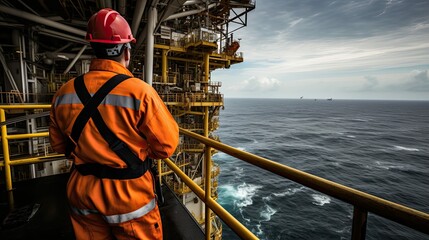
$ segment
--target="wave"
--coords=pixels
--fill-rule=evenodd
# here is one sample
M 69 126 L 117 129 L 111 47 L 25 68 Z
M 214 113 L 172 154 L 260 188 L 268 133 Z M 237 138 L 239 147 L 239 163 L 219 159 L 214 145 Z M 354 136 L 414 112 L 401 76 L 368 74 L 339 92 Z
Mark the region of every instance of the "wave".
M 322 206 L 326 204 L 329 204 L 331 202 L 331 198 L 325 195 L 317 194 L 312 194 L 313 201 L 312 203 L 318 206 Z
M 301 192 L 305 191 L 305 187 L 300 187 L 298 188 L 288 188 L 286 191 L 277 193 L 272 193 L 268 196 L 263 197 L 262 199 L 266 201 L 271 201 L 273 196 L 278 197 L 291 196 L 299 192 Z
M 395 145 L 394 148 L 396 150 L 411 151 L 420 151 L 419 149 L 415 148 L 402 147 L 402 146 Z
M 235 207 L 240 208 L 240 209 L 249 206 L 253 204 L 253 198 L 261 187 L 263 186 L 252 184 L 242 183 L 241 185 L 235 186 L 231 184 L 224 185 L 219 187 L 219 190 L 222 192 L 223 198 L 231 199 Z
M 271 220 L 271 216 L 272 216 L 278 211 L 274 209 L 273 208 L 266 204 L 264 208 L 260 213 L 260 217 L 262 218 L 261 221 L 263 221 L 267 222 Z
M 352 135 L 346 135 L 346 137 L 351 138 L 356 138 L 356 136 Z

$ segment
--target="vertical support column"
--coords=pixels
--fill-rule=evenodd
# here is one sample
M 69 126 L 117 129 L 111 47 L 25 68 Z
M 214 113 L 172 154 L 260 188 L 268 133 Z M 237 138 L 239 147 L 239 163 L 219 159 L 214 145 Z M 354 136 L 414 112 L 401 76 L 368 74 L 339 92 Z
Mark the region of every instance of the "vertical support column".
M 204 56 L 204 77 L 205 87 L 204 91 L 206 94 L 207 95 L 206 98 L 209 99 L 208 87 L 208 83 L 210 74 L 210 70 L 209 63 L 210 65 L 209 58 L 210 53 L 205 53 Z
M 168 82 L 167 79 L 167 72 L 168 66 L 167 57 L 168 51 L 164 49 L 162 51 L 162 81 L 163 83 L 167 83 Z
M 162 184 L 162 177 L 161 177 L 162 175 L 161 162 L 163 160 L 159 159 L 157 161 L 157 165 L 158 175 L 159 179 L 158 179 L 160 184 Z
M 147 34 L 146 40 L 147 40 L 146 46 L 145 61 L 145 81 L 150 85 L 152 85 L 153 73 L 153 67 L 154 45 L 154 31 L 156 23 L 157 15 L 157 11 L 156 6 L 150 6 L 148 15 Z
M 352 235 L 351 239 L 354 240 L 364 240 L 366 236 L 366 234 L 367 216 L 368 212 L 356 206 L 354 206 L 353 218 L 352 229 Z
M 206 145 L 205 150 L 205 187 L 206 185 L 205 193 L 205 197 L 206 203 L 211 197 L 211 170 L 212 166 L 211 161 L 211 148 Z M 205 87 L 204 91 L 206 94 L 206 98 L 209 99 L 208 92 L 209 70 L 209 53 L 204 53 L 204 77 Z M 205 227 L 206 232 L 205 232 L 207 240 L 211 239 L 211 227 L 212 229 L 211 220 L 211 212 L 210 208 L 206 205 L 205 214 Z M 205 112 L 204 119 L 204 136 L 207 137 L 209 136 L 209 106 L 204 107 Z
M 211 160 L 211 147 L 210 147 L 206 145 L 205 148 L 205 154 L 204 152 L 205 162 L 205 202 L 208 202 L 211 197 L 211 165 L 212 167 Z M 209 240 L 211 236 L 211 210 L 208 206 L 209 205 L 205 204 L 205 232 L 206 240 Z M 204 136 L 207 137 L 209 136 L 209 107 L 207 106 L 205 107 L 204 108 L 205 112 L 204 119 Z
M 4 159 L 5 177 L 6 189 L 8 196 L 9 209 L 12 210 L 14 209 L 14 201 L 12 189 L 12 180 L 10 162 L 9 145 L 7 135 L 7 125 L 5 125 L 1 127 L 1 136 L 3 152 Z M 0 109 L 0 121 L 2 122 L 6 121 L 5 111 L 4 109 Z
M 20 55 L 19 53 L 20 59 L 20 65 L 21 79 L 22 87 L 23 101 L 26 102 L 28 101 L 29 95 L 28 86 L 27 73 L 26 62 L 24 62 L 24 60 L 26 57 L 25 40 L 24 35 L 20 33 L 19 41 Z

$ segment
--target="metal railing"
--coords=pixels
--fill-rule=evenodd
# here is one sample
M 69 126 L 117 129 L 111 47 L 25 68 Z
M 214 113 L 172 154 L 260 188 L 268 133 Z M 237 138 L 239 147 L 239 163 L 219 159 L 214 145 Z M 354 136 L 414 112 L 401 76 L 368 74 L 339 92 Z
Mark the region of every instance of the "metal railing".
M 258 167 L 318 191 L 336 198 L 353 205 L 354 207 L 352 227 L 352 239 L 365 239 L 366 231 L 367 213 L 371 212 L 378 215 L 429 235 L 429 214 L 389 201 L 319 177 L 278 163 L 262 157 L 246 152 L 237 149 L 227 145 L 184 129 L 180 129 L 180 133 L 193 138 L 205 144 L 207 147 L 216 149 Z M 206 196 L 205 192 L 199 187 L 177 167 L 169 159 L 165 159 L 166 163 L 205 203 L 207 207 L 214 211 L 237 235 L 244 239 L 256 239 L 258 238 L 234 218 L 214 200 Z M 210 180 L 204 188 L 210 189 Z
M 9 207 L 11 210 L 14 209 L 14 201 L 13 196 L 12 177 L 11 166 L 32 164 L 58 160 L 64 160 L 57 158 L 65 156 L 62 154 L 45 154 L 42 156 L 32 156 L 24 158 L 16 159 L 11 159 L 10 155 L 9 146 L 9 140 L 24 139 L 37 138 L 44 137 L 48 137 L 48 132 L 43 132 L 23 134 L 14 134 L 9 135 L 7 131 L 7 125 L 3 124 L 1 127 L 1 138 L 3 153 L 3 161 L 0 161 L 0 167 L 4 167 L 4 171 L 6 188 L 8 199 Z M 24 110 L 45 109 L 49 109 L 51 105 L 0 105 L 0 122 L 2 123 L 6 122 L 6 115 L 5 110 Z
M 190 137 L 202 143 L 206 146 L 206 153 L 209 153 L 211 148 L 216 149 L 246 162 L 288 179 L 346 202 L 354 206 L 352 233 L 352 239 L 364 239 L 366 232 L 366 223 L 368 211 L 429 235 L 429 214 L 392 202 L 377 197 L 298 170 L 250 153 L 242 151 L 227 145 L 181 128 L 180 133 Z M 258 239 L 254 234 L 236 219 L 218 203 L 213 198 L 211 192 L 211 177 L 213 169 L 209 163 L 205 162 L 206 170 L 206 178 L 204 186 L 204 190 L 190 178 L 170 159 L 164 159 L 164 161 L 171 170 L 180 177 L 183 181 L 201 200 L 205 202 L 206 213 L 214 212 L 239 236 L 244 239 Z M 7 125 L 2 125 L 1 130 L 2 136 L 1 136 L 4 160 L 0 162 L 0 166 L 4 167 L 6 186 L 8 194 L 9 207 L 13 209 L 14 204 L 12 190 L 12 185 L 11 166 L 38 163 L 57 160 L 54 157 L 64 156 L 61 154 L 51 155 L 43 157 L 32 157 L 24 159 L 14 160 L 10 160 L 8 139 L 21 139 L 37 137 L 48 137 L 48 132 L 8 135 L 7 130 Z M 6 122 L 5 109 L 49 109 L 51 105 L 22 105 L 4 106 L 0 106 L 0 122 Z M 210 239 L 211 227 L 206 225 L 206 239 Z M 204 158 L 205 161 L 211 161 L 211 158 Z M 158 164 L 160 169 L 160 160 Z

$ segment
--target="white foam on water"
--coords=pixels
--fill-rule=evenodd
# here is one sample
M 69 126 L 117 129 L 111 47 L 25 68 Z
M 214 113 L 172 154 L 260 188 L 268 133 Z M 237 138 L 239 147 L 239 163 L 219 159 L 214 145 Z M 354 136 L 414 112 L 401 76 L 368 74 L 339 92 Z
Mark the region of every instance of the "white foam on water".
M 356 138 L 356 136 L 352 135 L 346 135 L 346 137 L 351 138 Z
M 274 198 L 272 197 L 280 197 L 291 196 L 297 193 L 297 192 L 301 192 L 305 191 L 305 187 L 301 187 L 297 188 L 288 188 L 286 191 L 277 193 L 272 193 L 269 195 L 261 198 L 266 202 L 270 201 Z
M 419 149 L 415 148 L 410 148 L 396 145 L 395 144 L 394 149 L 397 150 L 410 151 L 415 152 L 420 151 Z
M 277 193 L 273 193 L 274 196 L 278 197 L 291 196 L 297 193 L 298 192 L 302 192 L 306 189 L 304 187 L 300 187 L 298 188 L 288 188 L 285 192 Z
M 326 204 L 329 204 L 331 202 L 331 198 L 325 195 L 317 194 L 312 194 L 313 201 L 312 203 L 318 206 L 322 206 Z
M 241 208 L 249 206 L 253 204 L 253 199 L 252 199 L 256 194 L 259 189 L 263 187 L 259 185 L 258 185 L 243 183 L 239 185 L 238 185 L 235 191 L 234 195 L 236 200 L 235 201 L 237 207 Z
M 271 216 L 273 216 L 277 211 L 278 210 L 274 209 L 268 205 L 266 204 L 264 209 L 260 212 L 260 217 L 262 218 L 261 221 L 263 221 L 267 222 L 271 220 Z
M 261 227 L 262 225 L 261 224 L 257 224 L 256 226 L 257 232 L 256 230 L 256 235 L 260 236 L 264 233 Z
M 395 165 L 391 163 L 377 161 L 375 162 L 377 166 L 377 167 L 383 169 L 388 170 L 392 169 L 405 170 L 406 168 L 406 166 L 404 165 Z
M 253 204 L 253 198 L 261 187 L 263 186 L 258 185 L 243 183 L 241 185 L 235 186 L 231 184 L 227 184 L 225 185 L 219 186 L 219 191 L 220 191 L 222 195 L 222 199 L 225 199 L 225 203 L 229 199 L 231 199 L 234 204 L 234 206 L 238 207 L 240 209 L 249 206 Z M 224 201 L 220 199 L 223 203 Z
M 363 122 L 367 122 L 370 120 L 366 119 L 356 118 L 351 120 L 354 120 L 352 121 Z

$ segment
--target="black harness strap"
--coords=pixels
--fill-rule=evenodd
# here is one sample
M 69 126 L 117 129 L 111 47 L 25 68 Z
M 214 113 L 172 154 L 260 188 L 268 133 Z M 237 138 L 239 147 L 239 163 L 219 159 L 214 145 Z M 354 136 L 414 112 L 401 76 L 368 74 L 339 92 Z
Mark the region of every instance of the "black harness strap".
M 93 175 L 99 178 L 120 179 L 128 179 L 137 178 L 141 176 L 150 168 L 152 161 L 148 158 L 144 161 L 131 151 L 128 146 L 111 131 L 105 123 L 100 113 L 97 108 L 98 106 L 113 88 L 130 77 L 122 74 L 118 74 L 110 79 L 91 97 L 84 83 L 83 75 L 76 78 L 74 82 L 74 86 L 76 93 L 81 101 L 84 105 L 84 109 L 79 113 L 67 142 L 66 151 L 68 157 L 74 150 L 82 132 L 89 119 L 92 118 L 98 130 L 110 147 L 126 164 L 128 168 L 114 168 L 99 164 L 81 164 L 74 167 L 83 175 Z

